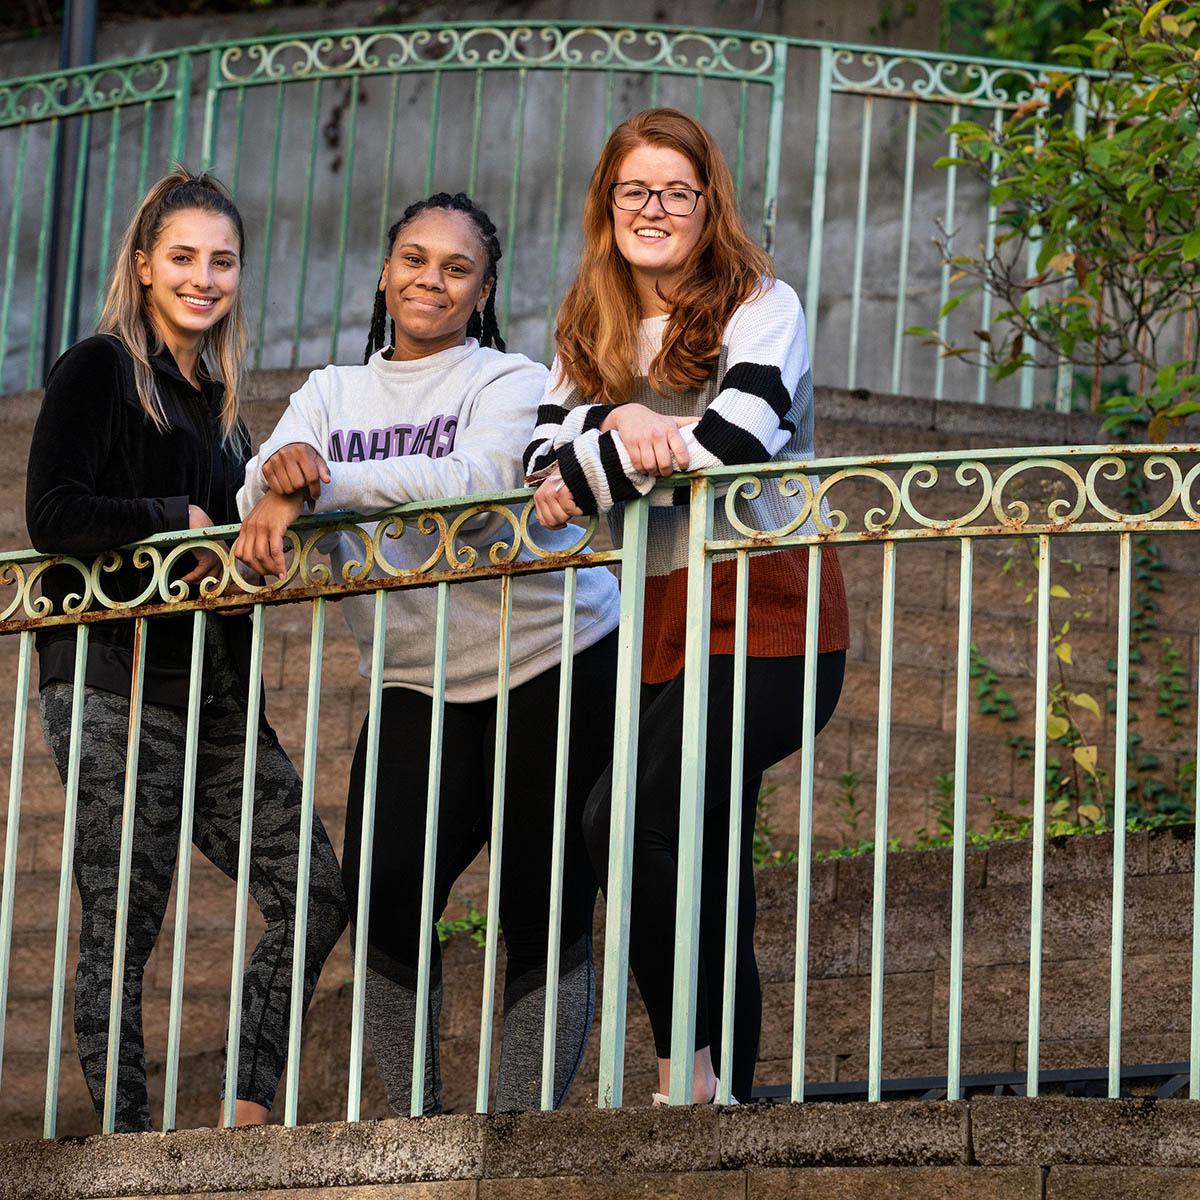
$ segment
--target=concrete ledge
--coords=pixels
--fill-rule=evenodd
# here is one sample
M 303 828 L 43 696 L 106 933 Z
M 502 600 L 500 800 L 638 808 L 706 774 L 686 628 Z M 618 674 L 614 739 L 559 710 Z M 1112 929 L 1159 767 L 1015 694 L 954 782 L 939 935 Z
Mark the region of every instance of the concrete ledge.
M 878 1103 L 810 1103 L 723 1109 L 720 1115 L 720 1160 L 722 1168 L 763 1166 L 904 1165 L 967 1165 L 969 1161 L 968 1105 L 964 1102 L 911 1102 Z
M 1176 1101 L 1057 1098 L 1013 1099 L 976 1099 L 971 1102 L 972 1141 L 976 1162 L 986 1165 L 1057 1164 L 1180 1167 L 1200 1167 L 1200 1102 Z
M 1046 1200 L 1094 1200 L 1098 1197 L 1144 1197 L 1156 1200 L 1200 1200 L 1200 1170 L 1182 1168 L 1132 1167 L 1064 1167 L 1051 1168 L 1047 1177 Z
M 535 1113 L 489 1118 L 484 1130 L 483 1175 L 487 1177 L 544 1177 L 549 1170 L 561 1176 L 624 1172 L 658 1173 L 715 1169 L 720 1166 L 718 1125 L 719 1111 L 712 1106 L 668 1108 L 584 1109 L 545 1114 Z
M 1040 1168 L 986 1168 L 962 1167 L 760 1169 L 748 1173 L 747 1200 L 878 1200 L 1017 1200 L 1042 1200 L 1042 1173 Z

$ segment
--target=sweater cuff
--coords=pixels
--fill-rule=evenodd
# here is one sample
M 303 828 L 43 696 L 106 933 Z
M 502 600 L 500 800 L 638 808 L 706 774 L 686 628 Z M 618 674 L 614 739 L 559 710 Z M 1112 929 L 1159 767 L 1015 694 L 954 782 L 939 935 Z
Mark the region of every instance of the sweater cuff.
M 190 525 L 190 500 L 188 496 L 166 497 L 163 502 L 164 531 L 187 530 Z

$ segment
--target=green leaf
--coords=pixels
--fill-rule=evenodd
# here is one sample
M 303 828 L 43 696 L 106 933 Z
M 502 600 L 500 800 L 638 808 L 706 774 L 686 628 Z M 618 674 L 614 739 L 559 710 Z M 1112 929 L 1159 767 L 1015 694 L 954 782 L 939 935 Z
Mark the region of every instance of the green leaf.
M 1094 823 L 1100 821 L 1102 817 L 1102 813 L 1099 807 L 1093 804 L 1083 804 L 1078 807 L 1077 811 L 1080 816 L 1085 818 Z
M 1050 589 L 1050 595 L 1055 598 L 1071 598 L 1071 593 L 1062 584 L 1053 584 Z
M 1072 652 L 1070 643 L 1063 641 L 1055 645 L 1055 653 L 1058 658 L 1068 665 L 1072 665 Z
M 1069 700 L 1078 707 L 1082 708 L 1094 715 L 1097 719 L 1101 719 L 1101 713 L 1098 703 L 1093 696 L 1087 693 L 1075 693 L 1069 695 Z
M 1183 261 L 1188 262 L 1200 257 L 1200 228 L 1191 232 L 1184 240 L 1182 245 L 1181 254 Z
M 1074 748 L 1073 758 L 1087 773 L 1094 775 L 1099 751 L 1095 745 L 1082 745 Z

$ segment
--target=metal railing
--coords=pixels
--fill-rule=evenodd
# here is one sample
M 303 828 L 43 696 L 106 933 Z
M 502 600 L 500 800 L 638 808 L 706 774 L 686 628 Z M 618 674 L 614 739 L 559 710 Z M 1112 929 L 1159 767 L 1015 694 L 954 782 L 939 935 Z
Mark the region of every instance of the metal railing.
M 385 230 L 405 203 L 436 188 L 473 192 L 500 226 L 504 252 L 498 312 L 511 347 L 544 359 L 551 354 L 553 318 L 578 252 L 578 218 L 591 169 L 612 124 L 643 107 L 663 102 L 693 112 L 710 126 L 731 160 L 743 210 L 805 302 L 821 383 L 1004 403 L 1069 402 L 1069 376 L 1036 391 L 1032 367 L 1004 385 L 903 335 L 917 323 L 951 334 L 989 325 L 988 294 L 939 319 L 951 273 L 931 246 L 939 219 L 958 246 L 990 245 L 996 217 L 985 187 L 932 164 L 955 147 L 947 126 L 962 117 L 995 122 L 1034 93 L 1043 70 L 1035 65 L 703 28 L 534 21 L 379 27 L 284 35 L 198 47 L 0 82 L 0 167 L 13 184 L 1 198 L 0 391 L 39 385 L 44 366 L 95 320 L 118 231 L 147 184 L 175 158 L 212 168 L 233 188 L 246 218 L 254 366 L 356 360 L 360 347 L 344 330 L 367 323 Z M 64 260 L 77 266 L 47 309 L 58 145 L 72 122 L 79 124 L 78 154 L 64 173 L 71 217 Z
M 1018 537 L 1036 540 L 1036 694 L 1032 809 L 1027 1088 L 1036 1095 L 1039 1075 L 1049 666 L 1051 658 L 1051 546 L 1083 537 L 1107 539 L 1117 551 L 1116 691 L 1112 813 L 1113 853 L 1108 1070 L 1110 1095 L 1118 1095 L 1121 1060 L 1125 829 L 1129 746 L 1132 538 L 1143 533 L 1183 536 L 1200 531 L 1200 446 L 1072 447 L 899 455 L 719 469 L 691 476 L 687 630 L 671 1084 L 672 1102 L 690 1100 L 705 788 L 731 788 L 730 844 L 740 845 L 741 739 L 735 736 L 732 779 L 704 779 L 710 570 L 717 556 L 737 561 L 733 713 L 745 711 L 748 562 L 753 555 L 787 546 L 808 554 L 807 646 L 818 642 L 822 555 L 833 545 L 848 556 L 881 545 L 878 729 L 874 791 L 875 847 L 888 847 L 896 580 L 901 565 L 918 543 L 957 545 L 959 573 L 954 706 L 953 861 L 948 970 L 947 1095 L 960 1097 L 974 550 L 981 540 Z M 594 518 L 568 552 L 542 551 L 528 491 L 404 506 L 368 520 L 340 514 L 306 520 L 289 533 L 290 566 L 284 578 L 264 586 L 241 580 L 228 543 L 236 528 L 166 534 L 91 560 L 19 552 L 0 555 L 0 636 L 19 640 L 0 917 L 0 1050 L 2 1055 L 19 874 L 18 859 L 34 631 L 54 624 L 76 627 L 76 667 L 48 1022 L 50 1028 L 43 1133 L 56 1134 L 82 714 L 83 663 L 92 623 L 134 618 L 134 680 L 139 679 L 152 615 L 192 612 L 193 636 L 163 1126 L 175 1126 L 189 897 L 188 859 L 205 628 L 212 612 L 252 603 L 252 645 L 242 806 L 251 806 L 266 613 L 284 603 L 311 603 L 312 628 L 302 776 L 304 820 L 311 821 L 317 777 L 317 722 L 326 602 L 351 593 L 374 593 L 375 615 L 367 710 L 368 746 L 378 746 L 386 611 L 415 586 L 437 589 L 432 762 L 440 762 L 439 713 L 443 710 L 450 588 L 479 578 L 500 578 L 498 729 L 505 725 L 511 591 L 526 572 L 565 571 L 562 696 L 569 697 L 576 572 L 611 567 L 621 571 L 621 593 L 598 1103 L 622 1105 L 648 501 L 626 506 L 622 546 L 585 553 L 599 525 Z M 814 791 L 815 654 L 804 665 L 804 736 L 801 756 L 790 1096 L 799 1102 L 805 1095 Z M 346 1116 L 360 1118 L 369 879 L 375 811 L 374 754 L 367 752 Z M 875 854 L 870 928 L 869 1097 L 881 1097 L 889 853 Z M 237 1079 L 239 984 L 246 930 L 249 821 L 242 817 L 226 1079 Z M 476 1106 L 488 1108 L 498 928 L 487 922 Z M 171 568 L 199 544 L 218 554 L 222 572 L 194 599 L 170 581 Z M 739 502 L 766 488 L 797 498 L 796 518 L 778 530 L 753 528 Z M 726 1090 L 730 1076 L 735 922 L 726 919 L 723 1044 L 712 1049 Z M 301 1048 L 300 989 L 293 985 L 284 1120 L 296 1122 Z M 59 614 L 35 594 L 40 576 L 54 563 L 77 571 L 79 588 Z M 126 557 L 148 572 L 144 592 L 116 602 L 104 592 L 108 573 Z M 122 829 L 123 844 L 131 838 L 141 709 L 135 684 Z M 548 964 L 543 1104 L 553 1095 L 557 957 Z M 418 995 L 429 996 L 433 858 L 426 853 Z M 335 578 L 317 548 L 335 530 L 353 536 L 362 554 Z M 1192 978 L 1190 1096 L 1200 1099 L 1200 979 Z M 397 569 L 381 549 L 396 537 L 419 539 L 428 552 L 415 569 Z M 303 968 L 308 862 L 300 857 L 294 959 Z M 561 907 L 563 829 L 561 794 L 556 813 L 551 922 Z M 561 793 L 569 751 L 569 704 L 560 703 L 554 754 Z M 128 852 L 121 859 L 115 958 L 122 950 L 131 871 Z M 493 836 L 488 905 L 493 914 L 505 858 L 499 836 Z M 105 1129 L 111 1129 L 119 1042 L 110 1039 Z M 426 849 L 438 824 L 438 771 L 430 770 Z M 491 514 L 500 529 L 473 543 L 463 527 L 480 514 Z M 417 1004 L 416 1062 L 423 1061 L 428 1029 L 427 1004 Z M 1124 489 L 1133 479 L 1145 482 L 1146 511 L 1130 511 Z M 122 977 L 114 969 L 110 1028 L 119 1028 Z M 738 854 L 729 854 L 728 897 L 738 896 Z M 413 1070 L 413 1114 L 421 1112 L 423 1072 Z M 493 831 L 501 830 L 502 783 L 494 789 Z M 497 740 L 497 778 L 502 779 L 506 738 Z M 1199 902 L 1193 912 L 1194 947 L 1200 948 Z M 717 509 L 730 536 L 713 536 Z M 222 594 L 231 579 L 250 594 Z M 232 1120 L 233 1086 L 228 1086 L 225 1121 Z

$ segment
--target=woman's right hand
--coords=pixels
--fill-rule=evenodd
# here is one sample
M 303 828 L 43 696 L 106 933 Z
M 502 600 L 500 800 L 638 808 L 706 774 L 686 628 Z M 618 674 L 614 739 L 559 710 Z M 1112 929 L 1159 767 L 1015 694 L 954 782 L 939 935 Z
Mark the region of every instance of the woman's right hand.
M 289 526 L 300 516 L 303 506 L 303 495 L 298 492 L 288 496 L 281 496 L 269 491 L 254 507 L 244 520 L 233 550 L 235 557 L 262 575 L 284 576 L 286 569 L 284 546 L 284 536 Z
M 263 475 L 270 491 L 283 497 L 302 492 L 305 498 L 316 501 L 321 493 L 321 485 L 331 483 L 331 474 L 325 459 L 307 443 L 295 442 L 286 445 L 270 456 L 262 466 Z
M 697 419 L 665 416 L 637 402 L 617 405 L 600 426 L 603 431 L 617 431 L 635 469 L 643 474 L 665 476 L 688 469 L 689 457 L 685 442 L 678 432 L 682 426 L 693 423 Z
M 219 574 L 222 564 L 216 553 L 208 547 L 199 546 L 192 549 L 192 553 L 196 560 L 196 566 L 180 578 L 187 584 L 197 584 L 207 577 Z M 189 504 L 189 529 L 202 529 L 211 527 L 214 523 L 209 515 L 199 505 Z

